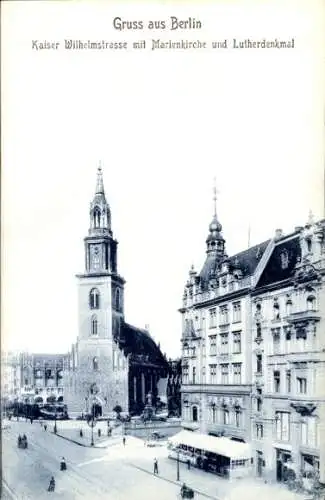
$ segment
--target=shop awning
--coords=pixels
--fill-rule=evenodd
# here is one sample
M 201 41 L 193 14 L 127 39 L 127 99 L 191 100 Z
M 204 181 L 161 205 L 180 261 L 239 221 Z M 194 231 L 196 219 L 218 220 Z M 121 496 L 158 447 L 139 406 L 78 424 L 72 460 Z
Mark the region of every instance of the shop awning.
M 174 445 L 178 445 L 182 444 L 194 448 L 213 453 L 233 459 L 250 459 L 252 455 L 250 445 L 246 443 L 237 442 L 225 437 L 216 437 L 208 435 L 184 430 L 168 439 L 168 441 Z

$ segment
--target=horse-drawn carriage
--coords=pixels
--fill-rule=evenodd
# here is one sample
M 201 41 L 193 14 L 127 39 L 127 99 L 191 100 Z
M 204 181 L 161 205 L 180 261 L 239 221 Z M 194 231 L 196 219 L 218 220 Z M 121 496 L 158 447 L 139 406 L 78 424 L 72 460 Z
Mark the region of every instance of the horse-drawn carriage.
M 181 488 L 181 498 L 190 498 L 190 499 L 194 498 L 194 492 L 192 488 L 187 487 L 184 483 Z

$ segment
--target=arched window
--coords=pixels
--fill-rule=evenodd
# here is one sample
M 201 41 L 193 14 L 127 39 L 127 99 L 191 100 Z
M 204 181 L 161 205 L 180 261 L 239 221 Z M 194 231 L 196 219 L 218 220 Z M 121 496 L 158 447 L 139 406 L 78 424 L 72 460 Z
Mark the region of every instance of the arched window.
M 95 314 L 91 319 L 91 334 L 94 335 L 98 335 L 98 322 L 97 317 Z
M 116 310 L 120 311 L 121 303 L 120 290 L 118 287 L 115 292 L 115 306 Z
M 100 221 L 101 213 L 99 207 L 95 207 L 93 212 L 94 228 L 100 228 Z
M 316 309 L 316 297 L 311 295 L 307 297 L 307 310 L 311 311 L 315 311 Z
M 99 309 L 100 301 L 99 303 L 100 296 L 99 291 L 97 288 L 93 288 L 90 292 L 89 297 L 89 301 L 90 309 Z
M 93 370 L 96 371 L 98 370 L 98 361 L 97 357 L 94 357 L 93 360 Z
M 197 406 L 193 406 L 192 411 L 192 420 L 195 422 L 199 421 L 198 420 L 198 410 Z

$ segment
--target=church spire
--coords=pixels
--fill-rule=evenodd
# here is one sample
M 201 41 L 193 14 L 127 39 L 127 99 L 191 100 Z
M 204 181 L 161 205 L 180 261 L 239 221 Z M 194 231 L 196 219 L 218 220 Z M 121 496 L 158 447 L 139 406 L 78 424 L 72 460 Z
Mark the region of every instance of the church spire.
M 89 234 L 96 236 L 100 234 L 105 234 L 107 233 L 112 234 L 111 229 L 111 215 L 109 206 L 106 200 L 104 186 L 102 170 L 101 164 L 99 164 L 97 171 L 96 188 L 95 195 L 90 205 L 90 223 Z
M 103 180 L 102 170 L 101 166 L 101 162 L 99 162 L 99 165 L 97 171 L 97 177 L 96 190 L 96 194 L 101 194 L 105 196 Z

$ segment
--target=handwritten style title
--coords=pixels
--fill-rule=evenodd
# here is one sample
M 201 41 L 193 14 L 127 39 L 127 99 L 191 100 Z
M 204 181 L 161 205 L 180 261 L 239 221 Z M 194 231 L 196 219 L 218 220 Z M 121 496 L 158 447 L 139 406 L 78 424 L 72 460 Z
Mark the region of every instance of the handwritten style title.
M 182 30 L 200 29 L 202 28 L 202 24 L 200 20 L 190 17 L 185 20 L 184 19 L 180 19 L 174 16 L 171 16 L 168 21 L 164 20 L 150 20 L 145 23 L 143 20 L 125 20 L 120 17 L 115 17 L 113 20 L 113 27 L 117 30 L 121 31 L 126 30 L 142 30 L 146 28 L 153 30 L 163 30 L 168 29 L 173 30 L 184 29 Z

